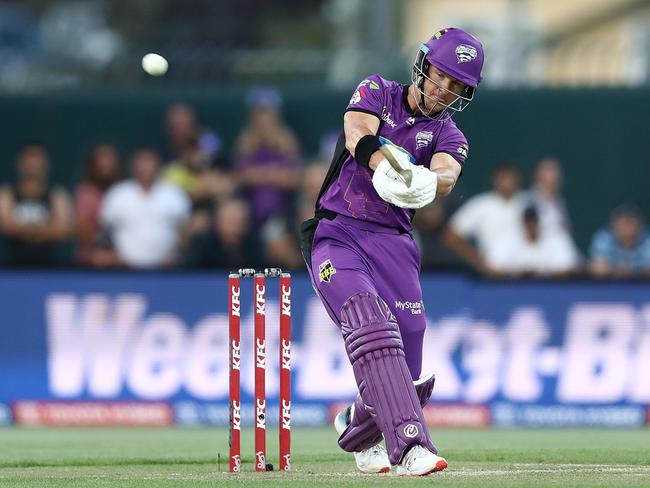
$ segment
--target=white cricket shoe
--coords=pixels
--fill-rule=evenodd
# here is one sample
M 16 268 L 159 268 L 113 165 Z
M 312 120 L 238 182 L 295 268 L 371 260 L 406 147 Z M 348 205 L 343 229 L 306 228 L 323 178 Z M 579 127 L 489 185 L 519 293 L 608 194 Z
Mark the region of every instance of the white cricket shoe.
M 420 445 L 415 445 L 405 454 L 402 460 L 397 466 L 397 474 L 401 476 L 425 476 L 434 472 L 441 471 L 448 467 L 447 461 L 443 458 L 437 455 Z
M 379 444 L 358 452 L 353 452 L 357 467 L 362 473 L 388 473 L 391 468 L 390 462 L 386 450 L 380 442 Z M 354 414 L 354 404 L 337 414 L 334 421 L 334 426 L 339 435 L 343 433 L 349 424 L 351 419 Z

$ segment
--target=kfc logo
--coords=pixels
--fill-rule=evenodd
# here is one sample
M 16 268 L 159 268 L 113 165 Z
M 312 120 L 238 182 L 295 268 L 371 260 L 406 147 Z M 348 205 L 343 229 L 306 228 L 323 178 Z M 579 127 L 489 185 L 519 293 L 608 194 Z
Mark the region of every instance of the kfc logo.
M 241 362 L 241 349 L 239 341 L 232 340 L 231 346 L 232 356 L 231 360 L 232 370 L 240 370 Z
M 282 297 L 281 314 L 287 316 L 291 316 L 291 286 L 282 286 Z
M 291 402 L 286 400 L 282 400 L 282 429 L 287 430 L 291 430 L 290 424 L 291 422 L 291 415 L 290 411 L 291 407 Z
M 282 340 L 281 369 L 291 370 L 290 362 L 291 354 L 290 356 L 291 341 L 286 341 L 285 339 Z
M 231 315 L 238 317 L 240 316 L 240 287 L 231 286 L 231 293 L 232 296 L 231 301 Z
M 257 284 L 256 287 L 256 313 L 259 315 L 265 315 L 265 286 Z
M 241 431 L 241 405 L 239 401 L 233 400 L 232 403 L 232 429 Z

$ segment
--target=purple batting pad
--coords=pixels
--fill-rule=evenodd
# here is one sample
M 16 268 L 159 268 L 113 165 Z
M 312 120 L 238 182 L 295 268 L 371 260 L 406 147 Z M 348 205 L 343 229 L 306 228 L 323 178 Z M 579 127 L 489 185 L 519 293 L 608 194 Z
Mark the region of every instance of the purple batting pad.
M 379 297 L 370 293 L 358 293 L 345 302 L 341 310 L 341 324 L 347 352 L 352 365 L 362 401 L 384 437 L 391 464 L 397 464 L 411 445 L 420 444 L 434 453 L 438 451 L 430 440 L 422 412 L 422 408 L 406 363 L 401 339 L 396 321 L 385 302 Z
M 355 400 L 349 425 L 339 438 L 338 442 L 340 447 L 347 452 L 358 452 L 378 444 L 383 438 L 382 433 L 366 409 L 359 394 Z M 430 374 L 421 378 L 414 382 L 416 393 L 420 401 L 421 407 L 425 406 L 432 393 L 435 381 L 435 375 Z

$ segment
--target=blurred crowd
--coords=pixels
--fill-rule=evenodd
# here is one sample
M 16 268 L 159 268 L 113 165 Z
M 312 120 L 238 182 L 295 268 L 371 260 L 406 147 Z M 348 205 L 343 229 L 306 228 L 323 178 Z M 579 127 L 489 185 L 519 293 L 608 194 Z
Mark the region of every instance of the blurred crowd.
M 271 88 L 253 89 L 248 98 L 249 116 L 237 139 L 232 154 L 225 154 L 218 132 L 203 126 L 190 106 L 178 103 L 166 111 L 167 146 L 161 149 L 141 148 L 124 160 L 115 146 L 100 143 L 88 154 L 82 179 L 72 193 L 48 183 L 49 161 L 47 148 L 36 144 L 23 147 L 16 159 L 17 179 L 0 188 L 0 235 L 4 243 L 5 267 L 52 267 L 70 263 L 84 268 L 189 269 L 229 269 L 271 266 L 294 270 L 304 267 L 299 251 L 297 230 L 302 219 L 310 218 L 336 142 L 332 134 L 325 135 L 318 159 L 306 161 L 295 133 L 283 120 L 281 96 Z M 562 195 L 562 164 L 549 157 L 538 162 L 531 182 L 526 189 L 516 165 L 502 164 L 492 172 L 491 190 L 459 202 L 458 191 L 416 212 L 414 237 L 420 244 L 423 270 L 469 268 L 488 277 L 565 277 L 587 273 L 597 277 L 620 278 L 650 276 L 650 238 L 641 209 L 629 202 L 612 209 L 610 220 L 595 232 L 586 255 L 580 254 L 572 238 L 571 223 Z M 63 257 L 62 249 L 73 250 L 73 256 Z

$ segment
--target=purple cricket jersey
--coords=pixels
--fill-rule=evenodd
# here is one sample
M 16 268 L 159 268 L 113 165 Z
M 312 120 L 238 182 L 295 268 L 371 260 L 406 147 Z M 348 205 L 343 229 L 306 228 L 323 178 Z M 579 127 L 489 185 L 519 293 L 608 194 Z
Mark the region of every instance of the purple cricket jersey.
M 467 157 L 468 145 L 466 138 L 451 118 L 447 117 L 440 120 L 433 120 L 423 116 L 414 115 L 407 102 L 408 86 L 384 79 L 377 75 L 372 75 L 361 82 L 352 96 L 346 111 L 358 111 L 374 115 L 381 120 L 377 135 L 410 153 L 412 162 L 429 167 L 432 156 L 439 152 L 449 153 L 462 165 Z M 408 232 L 412 229 L 412 211 L 395 206 L 383 200 L 374 189 L 372 182 L 372 171 L 359 165 L 354 158 L 343 146 L 339 145 L 339 150 L 334 157 L 334 164 L 339 163 L 338 173 L 329 175 L 318 204 L 318 210 L 328 210 L 339 214 Z

